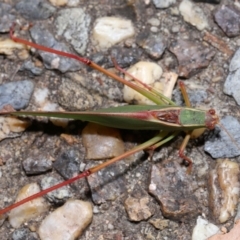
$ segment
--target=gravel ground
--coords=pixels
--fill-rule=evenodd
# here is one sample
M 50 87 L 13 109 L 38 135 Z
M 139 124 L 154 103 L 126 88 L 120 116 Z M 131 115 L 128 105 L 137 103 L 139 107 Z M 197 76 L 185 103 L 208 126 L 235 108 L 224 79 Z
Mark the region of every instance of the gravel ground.
M 192 233 L 198 216 L 202 216 L 219 227 L 232 228 L 238 202 L 239 190 L 238 176 L 239 168 L 237 163 L 235 173 L 227 175 L 231 188 L 236 184 L 237 194 L 224 191 L 220 180 L 211 180 L 219 174 L 220 158 L 231 158 L 231 161 L 239 163 L 239 144 L 238 101 L 237 68 L 231 60 L 240 45 L 240 31 L 237 24 L 232 24 L 240 15 L 240 7 L 238 1 L 199 1 L 127 1 L 123 0 L 81 1 L 56 1 L 55 6 L 47 1 L 11 1 L 5 0 L 0 9 L 3 13 L 0 22 L 0 64 L 1 70 L 0 87 L 0 105 L 11 104 L 15 109 L 40 110 L 61 110 L 78 111 L 124 104 L 121 84 L 75 61 L 36 51 L 6 47 L 2 41 L 9 38 L 9 30 L 13 21 L 17 22 L 16 31 L 17 35 L 43 45 L 79 54 L 92 60 L 114 72 L 111 56 L 115 58 L 121 67 L 126 68 L 141 60 L 154 62 L 161 66 L 163 72 L 175 72 L 186 84 L 193 106 L 205 109 L 215 109 L 225 127 L 237 142 L 225 140 L 219 128 L 205 134 L 198 139 L 190 141 L 186 149 L 186 155 L 193 160 L 193 172 L 188 175 L 178 156 L 178 149 L 183 139 L 184 133 L 152 154 L 151 159 L 147 153 L 141 152 L 108 168 L 91 178 L 74 183 L 67 189 L 68 193 L 61 198 L 54 196 L 50 198 L 51 205 L 49 212 L 61 205 L 69 198 L 80 199 L 91 202 L 93 206 L 93 220 L 78 239 L 192 239 Z M 58 181 L 72 177 L 84 169 L 96 165 L 96 161 L 89 160 L 85 157 L 88 153 L 83 144 L 81 133 L 86 124 L 79 121 L 70 122 L 67 127 L 57 126 L 45 119 L 33 120 L 31 125 L 26 132 L 4 134 L 0 143 L 0 200 L 0 208 L 6 207 L 15 201 L 18 190 L 28 183 L 40 182 L 47 177 L 51 177 Z M 113 45 L 103 46 L 93 38 L 94 30 L 100 18 L 111 16 L 130 20 L 134 30 L 128 37 Z M 0 228 L 1 239 L 40 239 L 36 231 L 46 214 L 34 218 L 15 230 L 6 219 Z M 126 150 L 150 138 L 156 132 L 148 131 L 134 131 L 120 130 Z M 234 200 L 230 208 L 222 203 L 227 194 L 233 194 Z M 219 216 L 223 207 L 228 212 L 226 220 L 220 220 Z M 175 102 L 183 103 L 178 90 L 174 89 Z M 4 123 L 0 126 L 4 133 Z M 36 166 L 32 163 L 41 161 Z M 220 190 L 213 192 L 215 187 Z M 226 84 L 227 77 L 230 83 Z M 5 85 L 10 82 L 14 85 Z M 30 22 L 31 28 L 27 29 Z

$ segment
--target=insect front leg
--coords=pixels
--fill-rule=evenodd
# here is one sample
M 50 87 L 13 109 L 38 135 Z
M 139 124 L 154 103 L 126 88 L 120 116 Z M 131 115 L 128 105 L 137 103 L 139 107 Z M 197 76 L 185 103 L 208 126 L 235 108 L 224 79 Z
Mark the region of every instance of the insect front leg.
M 186 135 L 180 147 L 179 152 L 179 156 L 184 160 L 184 164 L 186 164 L 188 166 L 187 173 L 191 173 L 192 169 L 192 160 L 185 155 L 184 152 L 185 149 L 192 135 L 194 135 L 195 130 L 187 132 L 186 131 Z M 185 84 L 181 81 L 180 80 L 179 85 L 185 103 L 187 107 L 191 107 L 191 103 L 188 95 L 186 89 Z

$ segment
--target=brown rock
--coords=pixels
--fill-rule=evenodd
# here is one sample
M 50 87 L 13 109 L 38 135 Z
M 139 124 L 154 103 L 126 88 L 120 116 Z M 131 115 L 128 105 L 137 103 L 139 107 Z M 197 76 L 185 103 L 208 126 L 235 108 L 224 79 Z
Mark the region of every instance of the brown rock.
M 169 218 L 176 220 L 182 220 L 192 218 L 198 214 L 197 200 L 193 193 L 193 186 L 192 188 L 193 181 L 192 177 L 186 173 L 186 169 L 178 164 L 177 161 L 167 160 L 163 163 L 154 165 L 152 167 L 150 179 L 149 191 L 157 200 L 160 204 L 163 216 Z
M 183 77 L 188 78 L 197 73 L 202 69 L 207 67 L 214 56 L 215 52 L 207 47 L 203 46 L 201 43 L 194 41 L 187 40 L 183 40 L 181 39 L 171 44 L 170 51 L 174 54 L 176 55 L 179 65 L 178 69 L 179 71 L 179 76 Z
M 132 196 L 128 197 L 125 201 L 125 208 L 127 212 L 128 216 L 131 221 L 139 221 L 146 220 L 152 216 L 154 214 L 155 210 L 155 209 L 152 202 L 151 203 L 151 199 L 147 193 L 138 185 L 137 185 L 134 190 L 132 194 Z

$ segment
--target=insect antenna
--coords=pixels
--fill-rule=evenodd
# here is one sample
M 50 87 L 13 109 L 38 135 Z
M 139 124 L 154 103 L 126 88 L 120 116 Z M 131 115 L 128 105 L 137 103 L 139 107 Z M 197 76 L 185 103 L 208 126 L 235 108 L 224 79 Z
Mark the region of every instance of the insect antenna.
M 217 125 L 219 126 L 219 128 L 226 132 L 226 133 L 231 140 L 238 149 L 239 150 L 240 150 L 240 146 L 238 145 L 236 141 L 232 135 L 224 126 L 224 125 L 219 122 Z

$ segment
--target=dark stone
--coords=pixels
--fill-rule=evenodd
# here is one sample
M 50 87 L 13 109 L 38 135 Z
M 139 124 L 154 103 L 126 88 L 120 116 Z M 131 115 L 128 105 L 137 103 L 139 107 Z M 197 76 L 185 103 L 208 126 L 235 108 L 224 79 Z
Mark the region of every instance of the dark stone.
M 15 5 L 16 10 L 26 19 L 31 20 L 42 20 L 50 18 L 54 13 L 57 10 L 53 6 L 49 4 L 44 0 L 30 0 L 32 1 L 26 0 L 22 0 L 24 1 L 21 1 Z
M 36 233 L 32 232 L 27 228 L 19 228 L 21 229 L 16 229 L 12 234 L 12 238 L 10 239 L 15 240 L 37 240 L 39 239 Z
M 176 41 L 172 43 L 170 48 L 169 49 L 170 51 L 176 55 L 179 65 L 178 69 L 179 73 L 179 76 L 183 77 L 188 78 L 194 75 L 200 71 L 202 69 L 207 67 L 214 56 L 215 52 L 209 48 L 199 43 L 199 42 L 187 40 L 182 40 L 182 39 Z
M 221 7 L 217 9 L 214 13 L 214 18 L 217 23 L 228 37 L 235 37 L 240 35 L 240 10 L 233 5 L 222 5 Z
M 152 166 L 150 178 L 149 193 L 153 195 L 160 204 L 163 216 L 174 220 L 183 221 L 196 217 L 199 214 L 198 209 L 197 199 L 194 195 L 194 188 L 192 187 L 193 181 L 191 175 L 186 173 L 186 168 L 180 165 L 175 161 L 171 160 L 167 160 L 162 163 L 156 164 Z
M 148 33 L 150 32 L 146 31 L 138 36 L 137 40 L 137 44 L 143 48 L 147 53 L 152 58 L 156 60 L 160 59 L 165 50 L 167 46 L 167 42 L 165 37 L 160 33 L 156 34 Z
M 39 53 L 43 59 L 46 68 L 51 69 L 57 69 L 63 73 L 64 73 L 68 71 L 75 71 L 81 69 L 82 65 L 79 61 L 54 54 L 46 52 L 40 51 L 40 53 Z M 35 24 L 30 30 L 30 33 L 32 37 L 37 44 L 43 45 L 47 47 L 66 52 L 70 52 L 69 48 L 63 43 L 57 42 L 54 37 L 52 33 L 39 24 Z
M 126 191 L 126 185 L 124 177 L 124 172 L 126 168 L 123 162 L 118 162 L 105 168 L 96 173 L 92 174 L 88 177 L 87 178 L 92 194 L 92 199 L 95 204 L 99 204 L 116 199 L 120 194 Z M 93 166 L 93 164 L 88 164 L 87 168 L 89 169 L 89 168 Z
M 62 153 L 61 153 L 57 159 L 53 164 L 53 167 L 66 179 L 67 179 L 71 178 L 79 173 L 80 157 L 80 155 L 78 151 L 77 150 L 69 149 L 67 150 L 66 150 Z
M 24 170 L 25 170 L 26 174 L 30 175 L 34 174 L 38 174 L 43 173 L 47 171 L 52 169 L 52 162 L 48 155 L 45 155 L 45 156 L 39 150 L 38 152 L 34 152 L 34 154 L 32 155 L 30 155 L 22 162 Z

